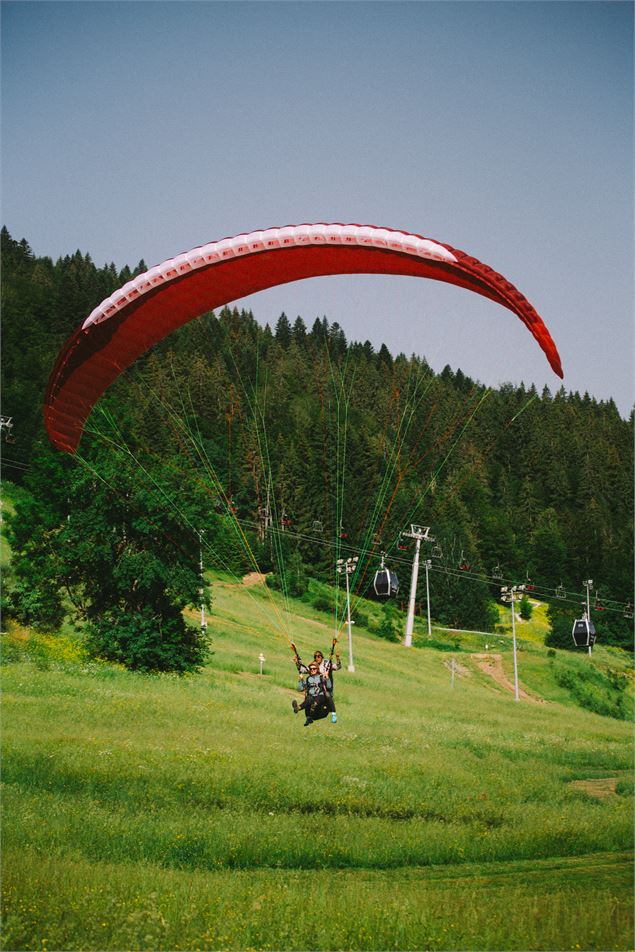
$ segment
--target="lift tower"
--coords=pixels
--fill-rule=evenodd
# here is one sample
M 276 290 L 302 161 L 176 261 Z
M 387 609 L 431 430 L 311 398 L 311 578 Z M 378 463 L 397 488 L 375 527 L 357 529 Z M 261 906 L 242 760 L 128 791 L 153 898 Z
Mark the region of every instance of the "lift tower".
M 422 541 L 433 543 L 435 539 L 429 535 L 430 527 L 425 527 L 411 524 L 410 531 L 406 531 L 402 533 L 402 537 L 415 539 L 416 543 L 415 554 L 413 562 L 410 593 L 404 645 L 408 647 L 412 646 L 412 635 L 413 631 L 416 593 L 419 565 L 420 547 Z

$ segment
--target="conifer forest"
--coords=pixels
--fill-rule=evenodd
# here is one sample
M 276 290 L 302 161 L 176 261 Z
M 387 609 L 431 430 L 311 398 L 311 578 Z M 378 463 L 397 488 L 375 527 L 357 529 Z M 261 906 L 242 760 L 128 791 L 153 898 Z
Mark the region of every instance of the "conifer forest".
M 269 572 L 272 586 L 299 591 L 309 577 L 334 585 L 336 559 L 356 553 L 360 561 L 356 590 L 366 595 L 383 551 L 401 578 L 397 609 L 405 607 L 412 555 L 402 535 L 412 524 L 429 526 L 435 544 L 426 549 L 436 624 L 489 631 L 493 623 L 492 608 L 503 584 L 526 584 L 551 603 L 555 645 L 560 615 L 569 641 L 571 620 L 579 614 L 584 580 L 593 580 L 592 600 L 598 636 L 604 643 L 631 648 L 633 537 L 633 415 L 623 420 L 615 404 L 575 392 L 508 385 L 493 390 L 449 367 L 435 373 L 425 360 L 425 318 L 417 354 L 391 354 L 387 347 L 347 339 L 345 329 L 326 317 L 280 315 L 275 327 L 258 324 L 258 315 L 228 307 L 195 320 L 152 349 L 113 385 L 90 417 L 76 458 L 57 452 L 49 445 L 41 417 L 46 382 L 63 342 L 100 301 L 146 267 L 142 260 L 135 269 L 97 266 L 80 250 L 56 261 L 33 254 L 26 240 L 16 240 L 2 229 L 3 415 L 11 421 L 2 446 L 3 476 L 22 492 L 12 528 L 13 565 L 4 590 L 5 611 L 32 625 L 53 624 L 71 610 L 90 622 L 91 637 L 100 651 L 105 628 L 132 607 L 150 626 L 159 611 L 168 631 L 186 605 L 197 605 L 201 551 L 207 566 L 236 573 Z M 177 665 L 168 638 L 150 668 L 197 665 L 196 634 L 189 643 L 179 631 Z

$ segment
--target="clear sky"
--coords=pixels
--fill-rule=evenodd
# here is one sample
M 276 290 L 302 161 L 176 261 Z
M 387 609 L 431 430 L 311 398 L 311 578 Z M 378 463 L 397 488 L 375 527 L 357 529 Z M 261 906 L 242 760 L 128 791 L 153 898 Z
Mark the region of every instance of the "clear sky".
M 56 258 L 79 249 L 99 264 L 152 264 L 206 242 L 253 229 L 306 221 L 360 222 L 413 231 L 463 249 L 501 272 L 530 299 L 549 327 L 562 355 L 566 388 L 614 399 L 625 416 L 633 400 L 633 3 L 616 2 L 267 2 L 6 2 L 2 2 L 2 219 L 14 238 L 27 238 L 35 253 Z M 505 382 L 559 386 L 540 349 L 513 315 L 491 302 L 459 289 L 420 279 L 356 276 L 318 279 L 267 291 L 245 301 L 260 322 L 275 322 L 282 310 L 311 324 L 317 315 L 341 322 L 348 337 L 426 356 L 436 371 L 448 364 L 489 385 Z

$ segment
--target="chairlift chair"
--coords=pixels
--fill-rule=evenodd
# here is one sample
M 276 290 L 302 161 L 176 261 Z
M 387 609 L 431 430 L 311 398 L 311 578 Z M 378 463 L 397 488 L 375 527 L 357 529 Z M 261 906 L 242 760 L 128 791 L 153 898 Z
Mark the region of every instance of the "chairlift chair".
M 443 554 L 442 548 L 440 544 L 435 544 L 432 548 L 431 553 L 431 557 L 436 558 L 442 558 Z
M 375 574 L 373 585 L 374 591 L 377 596 L 386 598 L 396 596 L 399 590 L 399 582 L 396 573 L 389 569 L 385 565 L 384 554 L 382 553 L 381 565 Z
M 499 562 L 494 569 L 492 573 L 492 577 L 496 580 L 500 581 L 503 579 L 503 575 L 501 567 Z
M 13 425 L 12 417 L 0 416 L 0 430 L 4 435 L 4 439 L 7 444 L 14 444 L 16 440 L 12 433 Z
M 312 526 L 312 532 L 319 534 L 323 534 L 323 523 L 319 520 L 314 520 Z
M 292 520 L 290 519 L 285 507 L 283 505 L 280 517 L 280 524 L 282 531 L 288 528 L 292 525 Z
M 563 585 L 561 583 L 557 588 L 556 586 L 555 593 L 556 597 L 564 599 L 567 595 L 566 591 Z
M 576 647 L 585 648 L 592 647 L 596 639 L 596 630 L 592 621 L 586 617 L 574 621 L 572 632 L 572 636 Z

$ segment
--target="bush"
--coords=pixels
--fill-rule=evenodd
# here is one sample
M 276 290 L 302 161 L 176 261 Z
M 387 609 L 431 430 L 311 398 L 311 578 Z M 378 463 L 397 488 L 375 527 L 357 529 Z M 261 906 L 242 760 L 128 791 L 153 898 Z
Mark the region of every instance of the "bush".
M 460 643 L 455 640 L 451 643 L 433 638 L 429 638 L 426 636 L 424 641 L 423 639 L 417 642 L 417 647 L 431 648 L 438 651 L 445 652 L 450 652 L 454 653 L 461 650 Z
M 400 636 L 398 610 L 392 603 L 386 603 L 383 610 L 383 617 L 381 622 L 375 633 L 385 639 L 392 642 L 400 642 Z
M 360 627 L 362 627 L 369 630 L 370 626 L 370 620 L 369 616 L 365 613 L 361 611 L 356 610 L 354 613 L 355 624 Z
M 635 792 L 635 782 L 631 779 L 623 779 L 619 780 L 616 786 L 616 793 L 621 796 L 632 796 Z
M 65 613 L 58 590 L 58 586 L 50 583 L 50 579 L 42 578 L 38 581 L 31 579 L 17 579 L 10 574 L 5 580 L 2 597 L 2 615 L 12 617 L 21 623 L 42 631 L 46 631 L 59 628 L 64 620 Z
M 545 636 L 544 643 L 546 647 L 564 649 L 570 651 L 576 649 L 571 635 L 573 623 L 572 614 L 570 609 L 563 609 L 551 603 L 547 610 L 547 617 L 550 624 L 550 629 Z
M 587 669 L 555 668 L 555 681 L 562 687 L 566 688 L 578 705 L 597 714 L 623 720 L 628 718 L 625 702 L 623 688 L 614 686 L 611 679 L 595 668 L 591 667 Z
M 519 614 L 521 619 L 526 621 L 531 619 L 533 612 L 533 607 L 530 602 L 528 597 L 525 595 L 523 595 L 520 601 L 519 606 Z
M 187 626 L 180 614 L 168 614 L 160 615 L 150 608 L 145 608 L 133 613 L 120 609 L 112 609 L 106 612 L 88 626 L 87 648 L 93 656 L 120 663 L 130 669 L 148 672 L 173 671 L 180 673 L 197 670 L 204 664 L 209 652 L 208 640 L 199 629 Z

